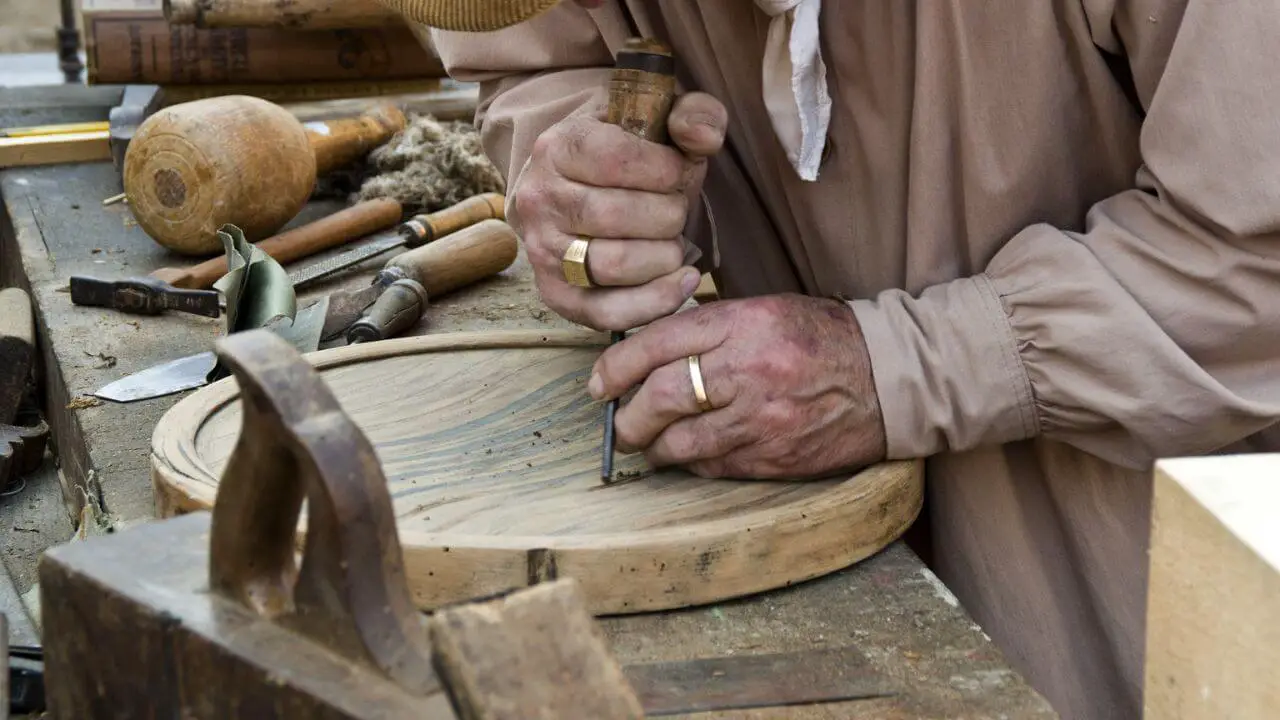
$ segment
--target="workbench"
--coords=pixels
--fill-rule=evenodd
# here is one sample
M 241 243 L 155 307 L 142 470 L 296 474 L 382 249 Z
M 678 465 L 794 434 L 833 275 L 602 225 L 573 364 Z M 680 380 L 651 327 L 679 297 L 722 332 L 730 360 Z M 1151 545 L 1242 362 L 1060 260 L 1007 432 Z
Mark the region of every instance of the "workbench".
M 103 206 L 102 200 L 120 192 L 120 177 L 109 162 L 0 170 L 4 214 L 0 221 L 0 284 L 27 288 L 37 309 L 47 414 L 57 448 L 58 481 L 66 516 L 43 515 L 24 519 L 26 552 L 4 554 L 21 592 L 31 585 L 37 551 L 69 539 L 68 519 L 95 524 L 82 530 L 125 529 L 154 517 L 148 452 L 155 424 L 184 394 L 127 404 L 100 402 L 89 394 L 106 383 L 164 361 L 210 349 L 224 321 L 176 313 L 151 318 L 73 305 L 65 288 L 72 273 L 111 278 L 144 275 L 159 267 L 191 263 L 157 246 L 132 220 L 127 204 Z M 1051 709 L 1023 680 L 916 555 L 901 540 L 853 568 L 790 588 L 713 606 L 601 619 L 613 650 L 623 663 L 856 646 L 875 669 L 904 689 L 898 696 L 782 711 L 789 717 L 1055 717 Z M 532 283 L 530 267 L 522 252 L 513 266 L 493 280 L 436 300 L 413 334 L 470 330 L 572 327 L 541 305 Z M 0 89 L 0 126 L 104 119 L 114 97 L 110 87 L 26 91 Z M 349 274 L 301 293 L 300 305 L 321 294 L 367 281 L 384 256 L 367 263 L 368 271 Z M 314 219 L 338 205 L 314 202 L 296 222 Z M 2 500 L 21 509 L 26 500 L 20 495 Z M 4 528 L 0 535 L 9 544 L 14 534 Z M 38 481 L 25 492 L 40 493 Z

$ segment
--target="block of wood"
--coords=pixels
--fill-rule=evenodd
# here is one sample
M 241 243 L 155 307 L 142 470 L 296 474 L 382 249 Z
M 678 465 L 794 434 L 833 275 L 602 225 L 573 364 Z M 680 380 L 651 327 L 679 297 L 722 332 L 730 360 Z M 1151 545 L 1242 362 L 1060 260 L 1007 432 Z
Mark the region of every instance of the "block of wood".
M 1275 520 L 1280 503 L 1280 453 L 1176 459 L 1159 462 L 1155 470 L 1148 603 L 1145 692 L 1145 717 L 1173 720 L 1206 720 L 1229 717 L 1235 720 L 1261 720 L 1280 717 L 1280 528 Z
M 608 336 L 584 331 L 534 331 L 438 333 L 320 351 L 309 356 L 350 416 L 373 441 L 390 482 L 411 587 L 420 608 L 432 609 L 568 575 L 580 581 L 590 610 L 597 614 L 631 613 L 704 604 L 786 586 L 850 566 L 894 542 L 916 517 L 922 502 L 922 468 L 919 462 L 884 463 L 855 474 L 815 481 L 786 482 L 703 479 L 676 469 L 653 470 L 639 454 L 617 456 L 615 481 L 604 485 L 600 478 L 602 407 L 587 395 L 584 383 Z M 219 381 L 183 399 L 159 420 L 152 445 L 153 480 L 162 514 L 209 508 L 240 428 L 238 387 Z

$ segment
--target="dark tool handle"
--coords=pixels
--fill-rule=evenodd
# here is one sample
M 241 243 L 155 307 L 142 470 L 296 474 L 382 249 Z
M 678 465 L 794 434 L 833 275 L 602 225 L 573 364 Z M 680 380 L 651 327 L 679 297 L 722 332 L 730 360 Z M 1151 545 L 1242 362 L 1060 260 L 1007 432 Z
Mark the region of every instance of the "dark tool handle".
M 225 335 L 214 348 L 239 385 L 243 420 L 237 443 L 220 479 L 211 525 L 210 589 L 334 649 L 345 657 L 371 665 L 411 692 L 427 693 L 438 686 L 431 664 L 430 644 L 410 595 L 387 481 L 372 443 L 344 411 L 316 370 L 285 340 L 266 328 Z M 304 495 L 307 501 L 305 544 L 300 569 L 295 559 L 295 542 Z
M 346 337 L 349 344 L 382 340 L 396 335 L 413 326 L 423 314 L 428 303 L 428 294 L 422 284 L 410 278 L 401 278 L 387 287 L 363 317 L 353 323 L 348 329 Z
M 630 38 L 618 53 L 609 84 L 607 122 L 617 125 L 630 133 L 659 144 L 669 144 L 667 122 L 675 97 L 675 75 L 674 58 L 670 50 L 661 43 L 650 38 Z M 618 404 L 616 398 L 606 403 L 601 478 L 607 482 L 612 478 L 614 442 L 614 417 Z M 611 332 L 611 343 L 620 342 L 625 336 L 625 332 Z
M 470 226 L 488 219 L 505 220 L 505 196 L 499 193 L 484 193 L 466 199 L 454 205 L 429 214 L 417 214 L 400 226 L 400 232 L 405 239 L 406 248 L 414 248 L 432 242 Z

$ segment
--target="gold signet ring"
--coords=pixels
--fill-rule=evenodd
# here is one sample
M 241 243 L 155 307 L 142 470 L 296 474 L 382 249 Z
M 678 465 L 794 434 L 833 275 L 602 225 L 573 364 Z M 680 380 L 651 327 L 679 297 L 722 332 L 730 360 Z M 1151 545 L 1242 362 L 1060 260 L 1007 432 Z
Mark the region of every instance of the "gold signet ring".
M 564 278 L 569 284 L 585 288 L 595 287 L 588 274 L 587 261 L 589 238 L 578 237 L 568 246 L 562 258 L 562 271 Z
M 714 409 L 714 407 L 709 400 L 705 388 L 700 367 L 700 360 L 698 355 L 690 355 L 688 361 L 691 381 L 695 397 L 700 410 L 704 412 Z

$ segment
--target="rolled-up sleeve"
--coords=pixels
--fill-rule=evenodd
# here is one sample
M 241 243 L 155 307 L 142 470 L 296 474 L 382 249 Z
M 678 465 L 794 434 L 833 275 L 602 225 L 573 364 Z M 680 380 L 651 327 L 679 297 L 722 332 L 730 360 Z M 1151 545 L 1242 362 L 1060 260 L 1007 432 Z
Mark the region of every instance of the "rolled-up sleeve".
M 1107 16 L 1090 18 L 1114 34 L 1128 57 L 1146 114 L 1141 134 L 1142 165 L 1133 187 L 1092 206 L 1081 233 L 1036 224 L 1011 237 L 980 274 L 933 287 L 915 296 L 897 290 L 851 302 L 868 342 L 891 458 L 918 457 L 1041 436 L 1060 440 L 1122 466 L 1141 468 L 1160 457 L 1209 453 L 1280 422 L 1280 130 L 1274 105 L 1280 94 L 1280 65 L 1272 48 L 1280 34 L 1280 17 L 1273 0 L 1120 0 L 1085 4 Z
M 480 97 L 475 120 L 486 154 L 505 177 L 509 186 L 514 186 L 539 134 L 561 120 L 579 112 L 595 112 L 603 105 L 613 57 L 592 15 L 574 2 L 562 2 L 534 19 L 496 32 L 474 33 L 430 30 L 430 39 L 451 78 L 480 84 Z

